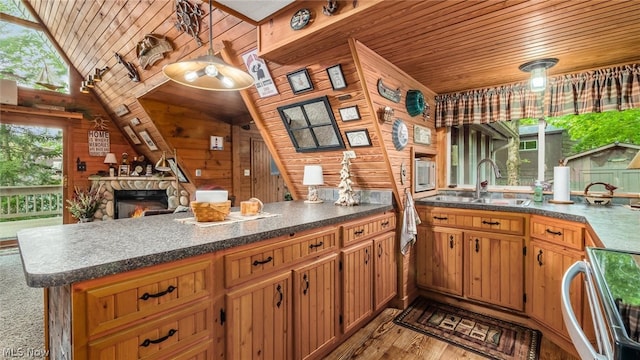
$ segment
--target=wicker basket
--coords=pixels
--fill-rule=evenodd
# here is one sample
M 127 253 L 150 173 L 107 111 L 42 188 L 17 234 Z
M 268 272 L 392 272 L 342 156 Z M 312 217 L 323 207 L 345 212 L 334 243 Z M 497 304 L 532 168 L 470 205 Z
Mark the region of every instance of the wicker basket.
M 231 202 L 232 201 L 228 200 L 224 202 L 211 203 L 209 202 L 191 202 L 190 204 L 195 218 L 197 222 L 208 222 L 221 221 L 225 220 L 225 218 L 230 212 Z

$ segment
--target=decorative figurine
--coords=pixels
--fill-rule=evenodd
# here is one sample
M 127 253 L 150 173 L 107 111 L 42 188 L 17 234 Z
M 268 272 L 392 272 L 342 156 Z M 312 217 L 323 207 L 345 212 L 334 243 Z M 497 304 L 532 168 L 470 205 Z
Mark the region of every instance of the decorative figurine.
M 141 68 L 145 69 L 149 66 L 160 60 L 164 57 L 164 53 L 172 51 L 173 49 L 169 41 L 163 36 L 152 34 L 148 34 L 136 45 L 136 52 Z
M 128 75 L 131 80 L 135 82 L 139 82 L 140 78 L 138 73 L 133 64 L 124 60 L 120 54 L 116 53 L 115 52 L 115 56 L 117 60 L 117 62 L 124 65 L 128 72 Z
M 176 14 L 177 20 L 174 26 L 180 31 L 182 31 L 193 37 L 199 47 L 203 45 L 202 40 L 198 36 L 200 29 L 199 17 L 204 16 L 204 11 L 196 5 L 193 5 L 186 0 L 176 0 Z

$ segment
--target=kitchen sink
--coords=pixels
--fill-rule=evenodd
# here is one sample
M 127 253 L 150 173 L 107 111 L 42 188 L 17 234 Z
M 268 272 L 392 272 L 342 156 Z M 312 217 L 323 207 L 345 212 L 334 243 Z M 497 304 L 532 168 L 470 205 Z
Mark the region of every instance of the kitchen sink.
M 528 206 L 532 200 L 528 199 L 524 199 L 502 198 L 480 198 L 478 199 L 473 199 L 473 203 L 481 203 L 497 205 L 518 206 Z
M 430 200 L 446 202 L 472 202 L 477 199 L 469 196 L 443 195 L 438 195 L 438 196 L 427 198 Z

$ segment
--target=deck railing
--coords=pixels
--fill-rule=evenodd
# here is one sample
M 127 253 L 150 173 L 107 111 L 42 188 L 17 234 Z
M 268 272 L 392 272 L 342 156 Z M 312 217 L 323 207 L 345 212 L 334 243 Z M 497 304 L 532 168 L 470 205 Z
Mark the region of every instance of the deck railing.
M 7 219 L 20 218 L 29 218 L 49 216 L 61 216 L 64 208 L 62 186 L 60 185 L 46 185 L 42 186 L 4 186 L 0 187 L 0 221 Z

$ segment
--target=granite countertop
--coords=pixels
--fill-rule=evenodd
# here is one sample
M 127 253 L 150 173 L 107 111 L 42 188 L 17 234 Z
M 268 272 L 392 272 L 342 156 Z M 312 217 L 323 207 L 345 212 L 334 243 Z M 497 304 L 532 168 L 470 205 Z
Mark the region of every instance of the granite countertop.
M 554 218 L 588 224 L 590 225 L 606 248 L 630 251 L 640 251 L 640 212 L 621 205 L 600 206 L 588 205 L 584 203 L 564 204 L 555 204 L 546 202 L 540 203 L 531 202 L 529 206 L 515 206 L 473 203 L 456 203 L 439 201 L 427 198 L 415 199 L 415 205 L 421 205 L 458 208 L 484 210 L 494 210 L 542 215 Z
M 247 244 L 283 235 L 343 222 L 394 209 L 391 204 L 363 204 L 351 207 L 336 206 L 331 201 L 320 204 L 307 204 L 301 200 L 265 204 L 263 211 L 277 216 L 211 227 L 201 227 L 191 224 L 185 224 L 175 220 L 194 216 L 191 212 L 135 218 L 41 227 L 18 231 L 18 242 L 27 284 L 31 287 L 54 287 L 181 259 Z

